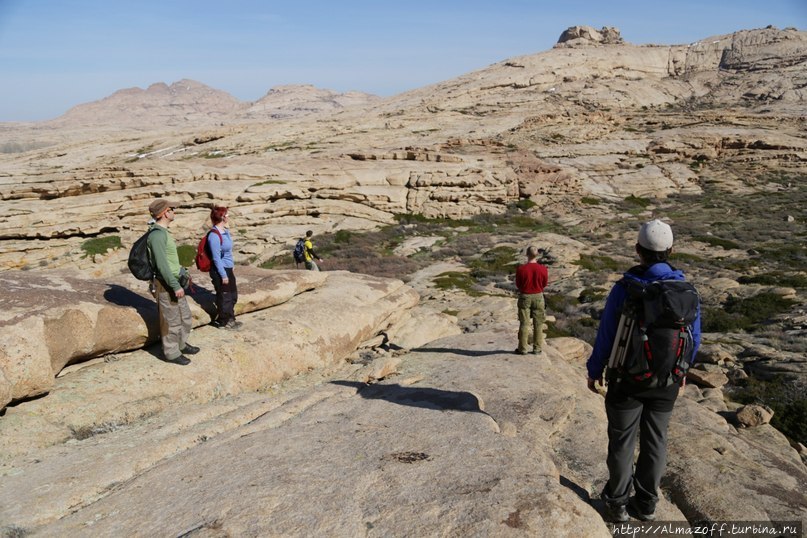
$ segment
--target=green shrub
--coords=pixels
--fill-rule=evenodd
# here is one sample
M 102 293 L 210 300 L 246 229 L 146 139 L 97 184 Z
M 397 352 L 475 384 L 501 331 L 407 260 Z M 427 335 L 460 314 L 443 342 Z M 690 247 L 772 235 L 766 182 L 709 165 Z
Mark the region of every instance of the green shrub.
M 719 333 L 724 333 L 744 331 L 748 329 L 751 324 L 749 319 L 741 315 L 728 313 L 721 308 L 703 307 L 701 317 L 702 329 L 704 332 Z
M 617 261 L 607 256 L 595 255 L 581 254 L 580 259 L 572 263 L 580 266 L 585 269 L 592 271 L 609 270 L 619 270 L 620 265 Z
M 599 301 L 605 298 L 606 295 L 604 291 L 599 289 L 593 288 L 586 288 L 582 290 L 578 297 L 578 301 L 582 304 L 591 303 Z
M 350 242 L 352 236 L 352 232 L 345 230 L 339 230 L 334 234 L 333 243 L 341 243 L 346 244 Z
M 84 252 L 83 258 L 90 257 L 96 255 L 103 254 L 110 250 L 114 250 L 122 248 L 121 238 L 116 235 L 111 236 L 105 236 L 92 238 L 85 241 L 81 244 L 81 248 Z
M 480 255 L 479 257 L 469 260 L 468 265 L 472 269 L 471 274 L 474 278 L 479 278 L 500 275 L 514 274 L 517 266 L 516 258 L 517 252 L 513 247 L 500 246 L 489 250 Z
M 515 206 L 520 209 L 525 211 L 531 209 L 537 205 L 535 202 L 528 198 L 524 198 L 516 202 Z
M 702 317 L 702 327 L 705 332 L 730 332 L 743 331 L 752 332 L 758 329 L 759 325 L 782 313 L 787 312 L 795 302 L 769 292 L 763 292 L 754 296 L 743 298 L 729 296 L 721 308 L 705 308 Z
M 740 245 L 735 242 L 728 240 L 719 238 L 714 236 L 706 235 L 700 235 L 692 238 L 693 240 L 705 243 L 711 246 L 717 246 L 721 247 L 725 249 L 737 249 L 741 248 Z
M 756 295 L 742 299 L 732 296 L 728 298 L 724 306 L 725 310 L 729 313 L 742 315 L 749 319 L 754 323 L 762 322 L 778 314 L 785 312 L 794 304 L 794 300 L 786 299 L 776 294 L 769 292 L 763 292 Z
M 749 377 L 743 387 L 734 390 L 729 396 L 738 403 L 749 404 L 766 405 L 772 409 L 774 413 L 771 424 L 793 441 L 807 444 L 807 399 L 804 395 L 803 389 L 797 383 L 780 375 L 768 380 Z
M 772 272 L 764 274 L 740 277 L 738 280 L 741 284 L 755 284 L 775 286 L 799 288 L 807 288 L 807 276 L 800 274 L 794 274 L 792 275 L 779 272 Z
M 598 198 L 590 197 L 582 197 L 581 199 L 581 203 L 585 205 L 599 205 L 603 202 Z
M 644 208 L 648 207 L 652 202 L 646 198 L 638 197 L 634 195 L 630 195 L 624 199 L 625 203 L 630 206 Z
M 184 267 L 189 267 L 195 265 L 196 247 L 191 245 L 179 245 L 177 249 L 180 265 Z
M 480 296 L 484 294 L 474 289 L 475 282 L 469 273 L 461 272 L 452 272 L 446 272 L 436 276 L 433 281 L 436 287 L 442 290 L 459 289 L 471 296 Z

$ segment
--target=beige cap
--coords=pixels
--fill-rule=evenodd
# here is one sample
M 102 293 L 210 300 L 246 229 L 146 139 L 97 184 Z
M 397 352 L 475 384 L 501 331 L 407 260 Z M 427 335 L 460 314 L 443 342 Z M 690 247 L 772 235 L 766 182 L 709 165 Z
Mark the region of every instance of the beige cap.
M 651 251 L 658 252 L 664 252 L 671 248 L 673 244 L 673 235 L 671 227 L 657 218 L 644 224 L 639 231 L 638 240 L 639 245 Z
M 153 201 L 149 206 L 149 211 L 151 215 L 154 219 L 159 219 L 169 208 L 173 207 L 173 204 L 167 200 L 159 198 Z

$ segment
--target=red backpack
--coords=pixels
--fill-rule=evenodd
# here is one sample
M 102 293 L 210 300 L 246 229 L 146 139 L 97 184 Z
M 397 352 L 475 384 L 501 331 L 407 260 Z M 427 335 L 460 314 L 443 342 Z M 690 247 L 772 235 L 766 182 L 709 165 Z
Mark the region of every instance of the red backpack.
M 208 242 L 208 237 L 211 232 L 215 232 L 219 237 L 220 241 L 223 241 L 221 234 L 217 228 L 213 227 L 210 231 L 205 234 L 199 242 L 197 249 L 197 253 L 195 258 L 195 262 L 197 269 L 203 272 L 208 272 L 214 267 L 209 253 Z

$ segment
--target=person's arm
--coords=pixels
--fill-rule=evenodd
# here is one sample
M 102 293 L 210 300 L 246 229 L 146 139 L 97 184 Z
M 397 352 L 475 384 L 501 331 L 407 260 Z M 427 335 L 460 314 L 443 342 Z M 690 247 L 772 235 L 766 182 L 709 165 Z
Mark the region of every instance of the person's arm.
M 524 280 L 524 275 L 522 269 L 521 271 L 521 266 L 519 266 L 516 271 L 515 278 L 515 284 L 519 291 L 521 291 L 522 290 L 525 283 Z
M 322 260 L 319 255 L 316 254 L 313 248 L 313 243 L 309 242 L 308 244 L 312 245 L 311 246 L 308 250 L 309 253 L 312 259 L 317 259 L 318 261 L 322 261 Z
M 148 242 L 152 255 L 156 271 L 155 271 L 164 284 L 176 292 L 182 289 L 178 281 L 174 276 L 169 265 L 166 254 L 168 235 L 164 230 L 158 229 L 149 234 Z
M 211 229 L 208 233 L 208 244 L 210 248 L 211 258 L 216 269 L 223 281 L 228 279 L 227 274 L 222 262 L 222 239 L 219 233 L 215 229 Z

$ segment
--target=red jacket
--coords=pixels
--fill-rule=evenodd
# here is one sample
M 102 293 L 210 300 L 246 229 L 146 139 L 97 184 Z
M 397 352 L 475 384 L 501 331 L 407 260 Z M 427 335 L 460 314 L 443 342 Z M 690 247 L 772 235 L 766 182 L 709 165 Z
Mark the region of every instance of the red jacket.
M 517 287 L 522 294 L 535 294 L 542 293 L 548 282 L 548 270 L 545 266 L 537 262 L 528 262 L 518 267 L 515 280 Z

